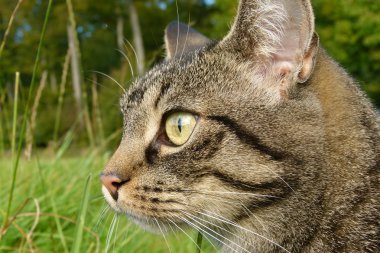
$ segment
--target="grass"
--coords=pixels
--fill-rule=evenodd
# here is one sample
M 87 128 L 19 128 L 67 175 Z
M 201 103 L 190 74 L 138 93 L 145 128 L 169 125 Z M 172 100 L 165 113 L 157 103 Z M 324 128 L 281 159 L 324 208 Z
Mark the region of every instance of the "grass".
M 112 222 L 115 215 L 112 211 L 106 211 L 102 220 L 99 218 L 106 205 L 100 190 L 100 183 L 97 176 L 108 159 L 108 155 L 103 155 L 94 159 L 76 158 L 65 158 L 57 160 L 43 158 L 39 161 L 36 157 L 30 161 L 20 160 L 19 173 L 15 186 L 13 205 L 15 209 L 12 213 L 10 219 L 15 218 L 0 243 L 0 252 L 104 252 L 107 246 L 109 252 L 169 252 L 168 247 L 161 235 L 153 235 L 140 229 L 123 217 L 119 217 Z M 2 200 L 0 204 L 0 218 L 3 220 L 7 206 L 4 201 L 4 196 L 7 196 L 10 186 L 10 169 L 13 165 L 9 159 L 3 158 L 0 162 L 0 172 L 1 184 L 0 195 Z M 183 233 L 179 231 L 176 235 L 166 236 L 171 252 L 196 252 L 197 246 Z M 202 252 L 213 252 L 211 247 L 205 241 L 202 248 Z M 186 231 L 195 241 L 197 236 L 194 231 Z M 14 218 L 16 211 L 19 206 L 24 206 Z M 89 157 L 85 153 L 82 157 Z M 91 173 L 94 177 L 88 177 Z
M 56 119 L 54 126 L 53 147 L 45 150 L 35 150 L 29 160 L 21 158 L 21 153 L 25 146 L 25 131 L 29 120 L 37 118 L 37 106 L 32 107 L 32 101 L 35 96 L 35 84 L 37 79 L 45 33 L 53 0 L 49 0 L 46 11 L 30 84 L 28 90 L 25 89 L 26 97 L 18 96 L 21 89 L 20 73 L 16 73 L 14 92 L 14 99 L 5 100 L 6 92 L 0 85 L 0 165 L 0 252 L 62 252 L 66 253 L 91 252 L 187 252 L 214 252 L 212 247 L 206 242 L 202 243 L 202 236 L 195 231 L 179 231 L 173 235 L 153 235 L 142 230 L 123 217 L 117 215 L 107 207 L 100 189 L 100 183 L 97 176 L 111 155 L 103 150 L 106 145 L 120 135 L 120 130 L 100 140 L 96 147 L 79 150 L 73 158 L 66 154 L 75 138 L 75 130 L 79 122 L 74 122 L 71 128 L 62 136 L 58 136 L 69 66 L 70 52 L 65 58 L 59 91 Z M 100 115 L 96 89 L 93 89 L 94 124 L 103 132 L 103 126 Z M 6 45 L 6 39 L 18 9 L 23 0 L 19 0 L 13 12 L 0 48 L 0 57 Z M 4 128 L 11 129 L 10 148 L 6 149 Z M 78 115 L 77 120 L 83 116 L 87 118 L 86 123 L 87 130 L 92 127 L 89 117 L 85 115 L 88 107 Z M 72 7 L 69 8 L 71 25 L 76 27 Z M 12 123 L 2 119 L 9 119 L 9 111 L 13 111 Z M 88 134 L 91 144 L 93 144 L 92 132 Z M 67 0 L 67 5 L 71 7 L 71 1 Z

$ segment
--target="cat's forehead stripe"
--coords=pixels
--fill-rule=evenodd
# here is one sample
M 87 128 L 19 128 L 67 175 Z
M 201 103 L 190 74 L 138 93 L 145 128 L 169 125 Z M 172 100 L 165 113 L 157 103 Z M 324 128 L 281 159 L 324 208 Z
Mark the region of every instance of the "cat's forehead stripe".
M 142 86 L 144 87 L 140 87 L 133 90 L 132 91 L 128 96 L 128 104 L 137 104 L 141 103 L 142 100 L 146 91 L 146 87 Z
M 155 102 L 155 106 L 156 108 L 161 99 L 168 91 L 171 85 L 169 82 L 165 82 L 161 87 L 160 92 L 158 95 L 158 97 L 157 97 Z

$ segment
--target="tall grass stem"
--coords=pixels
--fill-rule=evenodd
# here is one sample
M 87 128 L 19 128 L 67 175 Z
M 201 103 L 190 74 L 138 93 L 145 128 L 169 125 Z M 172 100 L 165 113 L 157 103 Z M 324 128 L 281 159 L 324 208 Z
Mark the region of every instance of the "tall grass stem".
M 39 63 L 40 59 L 41 51 L 45 35 L 46 29 L 51 11 L 53 0 L 49 0 L 42 29 L 36 57 L 34 65 L 33 72 L 28 95 L 27 102 L 25 106 L 20 134 L 18 142 L 18 147 L 17 154 L 15 158 L 15 161 L 12 167 L 13 171 L 12 175 L 11 188 L 9 194 L 8 204 L 6 213 L 5 215 L 4 224 L 3 228 L 8 222 L 9 215 L 10 213 L 11 207 L 17 174 L 18 167 L 21 154 L 22 147 L 24 139 L 27 121 L 29 113 L 30 105 L 34 89 L 36 76 Z
M 5 138 L 5 130 L 4 125 L 5 127 L 5 122 L 3 122 L 3 120 L 5 117 L 4 113 L 3 113 L 5 105 L 5 90 L 1 89 L 0 90 L 0 157 L 5 154 L 5 145 L 6 147 Z
M 83 233 L 84 226 L 87 212 L 90 195 L 90 183 L 92 179 L 92 175 L 90 174 L 87 178 L 85 185 L 83 194 L 80 208 L 78 212 L 77 224 L 76 225 L 76 230 L 73 243 L 71 250 L 71 253 L 79 253 L 80 251 L 82 241 Z
M 36 125 L 36 121 L 39 104 L 44 88 L 45 88 L 48 74 L 47 70 L 46 70 L 44 71 L 43 71 L 39 86 L 38 86 L 34 101 L 31 112 L 30 120 L 28 124 L 26 135 L 26 147 L 24 153 L 27 160 L 30 160 L 32 153 L 34 134 L 34 130 Z
M 65 237 L 63 233 L 62 225 L 58 216 L 54 216 L 54 220 L 57 228 L 58 234 L 59 237 L 63 247 L 65 253 L 67 253 L 69 252 L 67 244 Z M 48 189 L 46 182 L 38 157 L 37 158 L 37 165 L 42 186 L 44 192 L 49 192 Z M 51 195 L 48 195 L 48 198 L 51 204 L 53 211 L 53 213 L 58 214 L 58 212 L 54 199 Z
M 58 132 L 59 132 L 60 122 L 62 114 L 62 110 L 67 81 L 68 71 L 70 63 L 70 59 L 71 55 L 70 53 L 70 49 L 68 49 L 68 50 L 65 57 L 61 79 L 59 90 L 58 104 L 57 109 L 56 117 L 54 129 L 53 140 L 55 146 L 57 146 Z
M 93 113 L 94 117 L 93 121 L 93 125 L 95 125 L 97 130 L 98 141 L 101 143 L 103 143 L 105 139 L 104 132 L 103 124 L 102 120 L 101 113 L 99 105 L 98 93 L 97 86 L 97 77 L 96 73 L 94 73 L 92 79 L 92 97 Z
M 4 34 L 3 39 L 0 46 L 0 60 L 8 37 L 15 17 L 18 10 L 20 6 L 23 1 L 24 0 L 19 0 L 16 5 L 14 11 L 12 13 L 7 26 L 6 30 Z
M 18 108 L 18 99 L 19 89 L 20 77 L 20 73 L 16 71 L 15 76 L 14 96 L 13 112 L 12 127 L 12 139 L 11 144 L 12 158 L 13 164 L 15 163 L 16 151 L 16 140 L 17 128 Z
M 197 246 L 196 253 L 201 253 L 202 246 L 203 236 L 201 232 L 198 232 L 197 237 Z
M 66 0 L 66 4 L 68 9 L 69 19 L 69 23 L 70 23 L 69 27 L 70 31 L 69 32 L 72 36 L 73 49 L 72 58 L 76 58 L 76 64 L 78 69 L 78 73 L 81 73 L 78 78 L 80 79 L 79 83 L 86 84 L 82 81 L 84 80 L 83 75 L 81 71 L 81 54 L 79 46 L 79 42 L 77 33 L 76 28 L 76 22 L 73 8 L 71 0 Z M 95 143 L 94 140 L 94 136 L 91 122 L 89 114 L 89 110 L 88 103 L 87 90 L 82 84 L 80 88 L 81 90 L 82 108 L 79 109 L 83 112 L 84 122 L 90 144 L 93 147 Z

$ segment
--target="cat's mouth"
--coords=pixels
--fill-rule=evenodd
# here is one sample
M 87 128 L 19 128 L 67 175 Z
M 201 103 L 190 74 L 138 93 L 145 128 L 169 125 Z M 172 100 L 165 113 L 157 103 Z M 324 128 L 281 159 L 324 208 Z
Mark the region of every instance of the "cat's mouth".
M 154 205 L 146 203 L 137 204 L 133 203 L 133 199 L 128 199 L 122 196 L 123 194 L 116 200 L 112 197 L 108 190 L 103 186 L 102 191 L 107 202 L 114 211 L 122 215 L 126 215 L 128 219 L 132 221 L 144 229 L 156 233 L 168 232 L 168 226 L 175 223 L 175 226 L 183 227 L 184 226 L 183 222 L 178 217 L 180 213 L 180 209 L 166 206 L 161 206 L 158 204 Z

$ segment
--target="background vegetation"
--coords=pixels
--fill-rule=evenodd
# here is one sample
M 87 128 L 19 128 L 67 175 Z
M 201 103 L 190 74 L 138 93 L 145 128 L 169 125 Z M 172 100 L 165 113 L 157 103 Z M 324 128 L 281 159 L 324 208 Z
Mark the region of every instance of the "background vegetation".
M 95 1 L 85 0 L 0 0 L 0 222 L 0 251 L 51 252 L 98 252 L 107 249 L 120 252 L 168 252 L 167 246 L 161 237 L 153 237 L 138 230 L 123 219 L 117 219 L 108 211 L 98 226 L 104 202 L 101 197 L 97 176 L 91 177 L 86 187 L 86 179 L 90 173 L 98 175 L 120 138 L 122 119 L 117 105 L 123 86 L 125 90 L 137 75 L 141 74 L 163 58 L 163 35 L 165 26 L 171 21 L 178 19 L 193 26 L 211 38 L 220 39 L 228 30 L 236 13 L 237 1 L 225 0 L 146 0 L 142 1 L 124 0 Z M 380 107 L 380 56 L 380 2 L 371 0 L 313 0 L 317 21 L 317 28 L 323 46 L 354 76 L 376 105 Z M 194 243 L 185 235 L 181 238 L 168 238 L 172 252 L 188 252 L 195 251 Z M 212 247 L 206 241 L 204 251 L 212 251 Z M 44 22 L 47 29 L 43 33 Z

